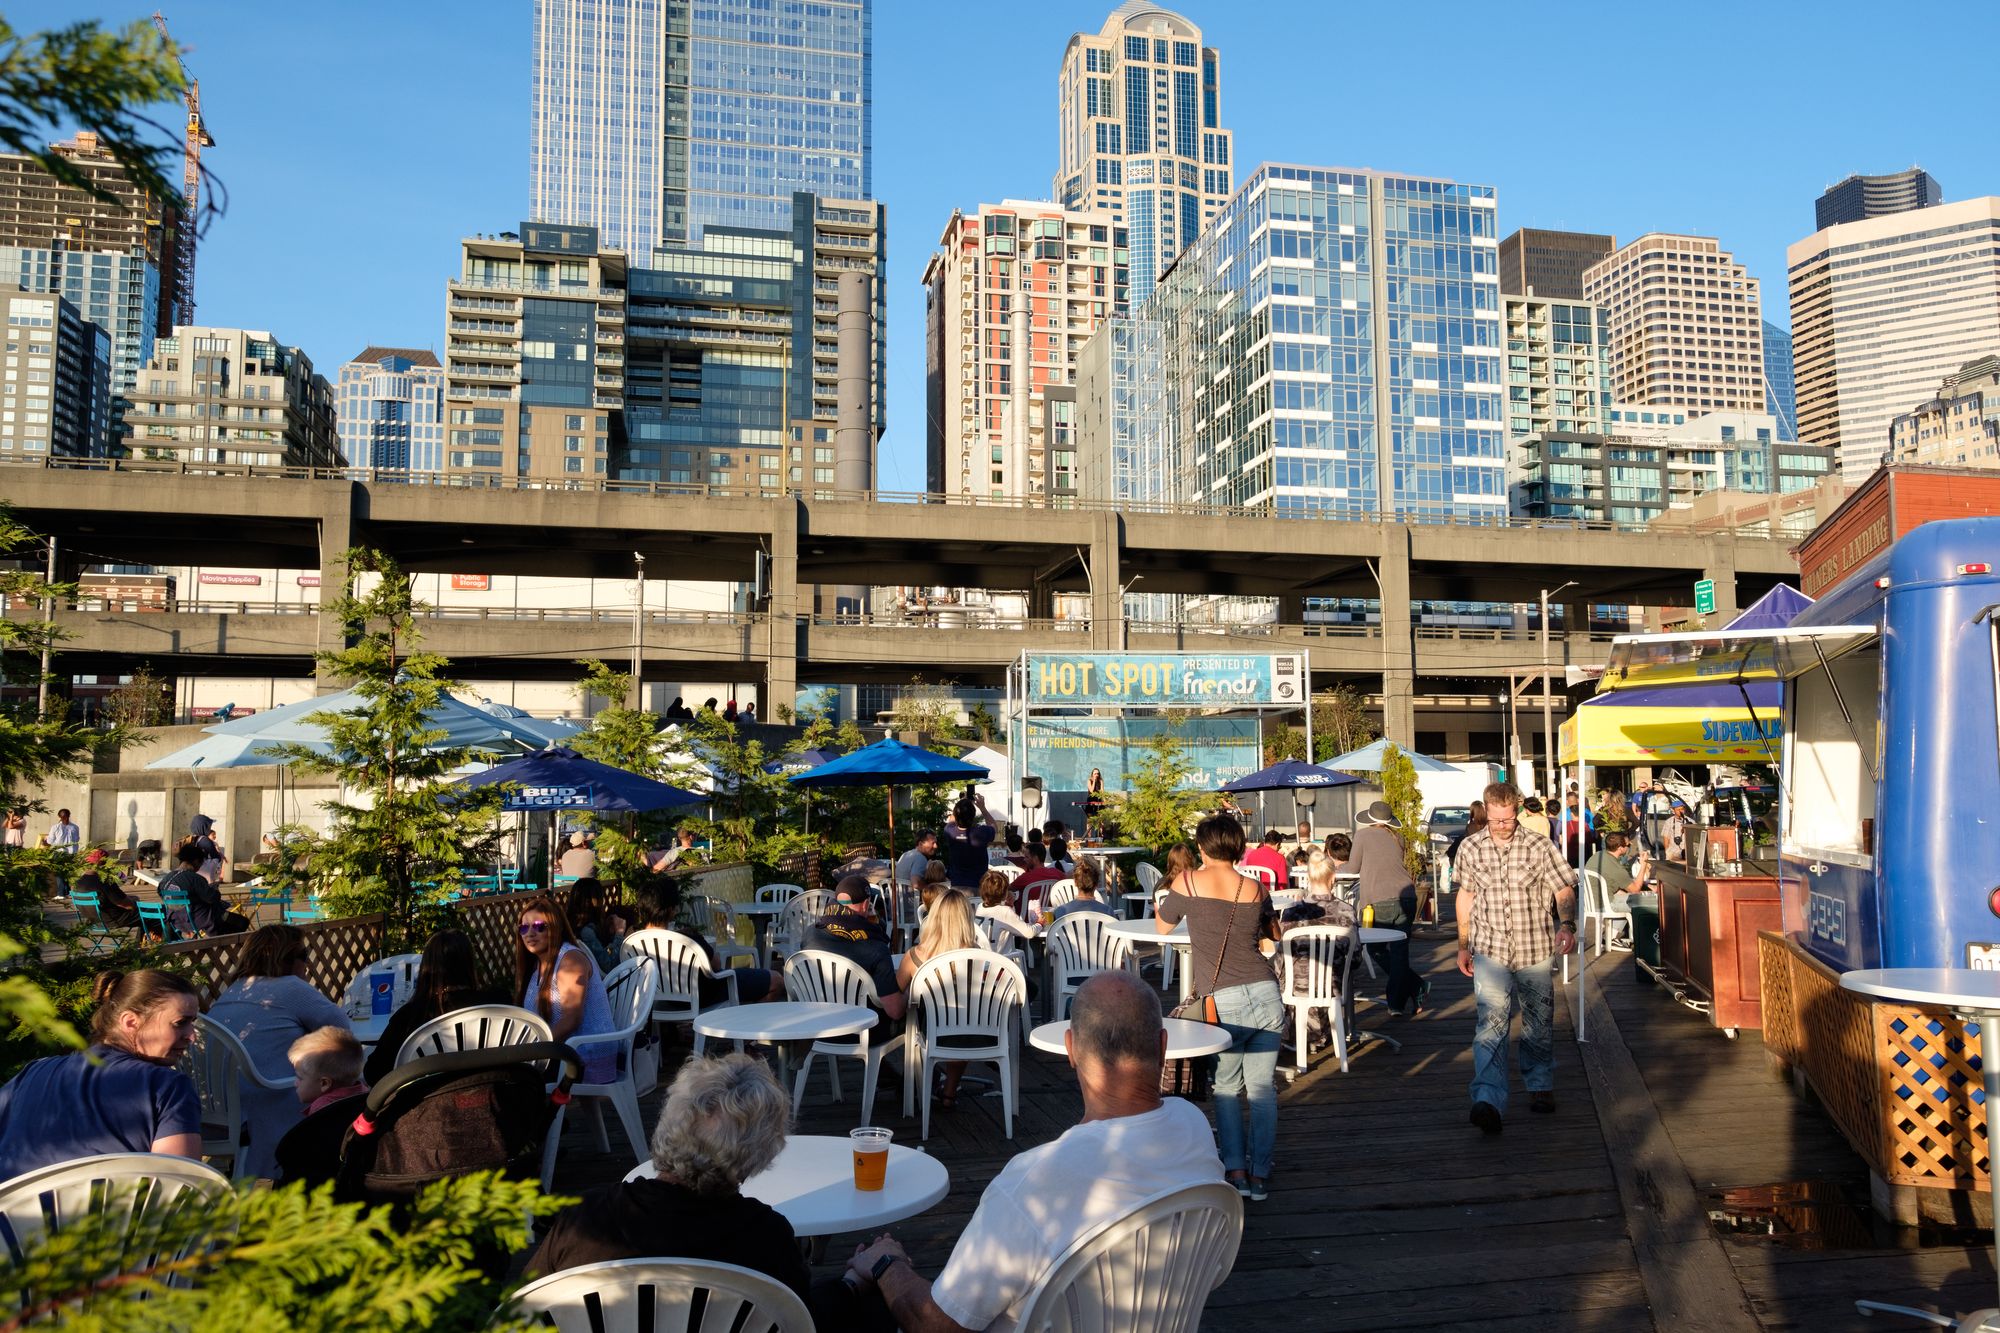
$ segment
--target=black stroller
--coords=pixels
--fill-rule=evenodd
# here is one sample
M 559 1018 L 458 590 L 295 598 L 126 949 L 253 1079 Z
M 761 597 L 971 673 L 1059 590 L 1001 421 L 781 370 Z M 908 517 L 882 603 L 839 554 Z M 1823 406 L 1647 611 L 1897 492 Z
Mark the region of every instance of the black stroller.
M 580 1057 L 565 1043 L 542 1042 L 429 1056 L 400 1065 L 367 1095 L 364 1111 L 354 1119 L 341 1144 L 335 1193 L 345 1201 L 406 1204 L 431 1182 L 496 1169 L 516 1179 L 538 1179 L 545 1139 L 558 1108 L 568 1101 L 569 1088 L 581 1075 Z

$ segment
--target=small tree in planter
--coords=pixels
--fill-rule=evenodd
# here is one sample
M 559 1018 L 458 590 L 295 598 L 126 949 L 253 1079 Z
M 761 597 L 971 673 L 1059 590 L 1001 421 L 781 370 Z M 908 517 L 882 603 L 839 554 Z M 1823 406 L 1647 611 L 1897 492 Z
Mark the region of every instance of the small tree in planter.
M 1189 829 L 1210 803 L 1210 793 L 1188 785 L 1198 770 L 1187 757 L 1181 739 L 1170 731 L 1161 731 L 1146 742 L 1144 760 L 1129 772 L 1130 790 L 1106 795 L 1121 835 L 1151 850 L 1157 862 L 1163 865 L 1166 848 L 1187 838 Z
M 1401 827 L 1398 831 L 1403 844 L 1406 868 L 1413 878 L 1421 878 L 1423 833 L 1422 835 L 1423 799 L 1414 765 L 1407 755 L 1392 743 L 1385 746 L 1380 777 L 1385 799 Z
M 415 649 L 419 636 L 409 579 L 389 556 L 357 547 L 343 556 L 347 571 L 340 597 L 331 606 L 352 646 L 318 655 L 323 668 L 353 686 L 365 703 L 357 712 L 319 712 L 308 718 L 326 731 L 327 751 L 293 743 L 268 747 L 299 771 L 338 779 L 347 798 L 324 802 L 333 824 L 309 855 L 310 874 L 331 911 L 344 914 L 384 912 L 391 948 L 418 942 L 460 885 L 462 862 L 483 859 L 493 837 L 492 820 L 505 796 L 498 788 L 467 789 L 450 775 L 473 758 L 472 750 L 444 745 L 445 735 L 426 721 L 456 683 L 446 678 L 447 659 Z M 379 576 L 366 593 L 356 589 L 362 573 Z

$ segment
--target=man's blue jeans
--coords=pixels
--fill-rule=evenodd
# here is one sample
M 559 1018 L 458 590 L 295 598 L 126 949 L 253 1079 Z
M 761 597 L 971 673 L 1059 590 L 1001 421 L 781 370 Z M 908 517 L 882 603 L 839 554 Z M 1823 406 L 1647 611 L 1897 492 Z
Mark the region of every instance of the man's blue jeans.
M 1553 958 L 1513 970 L 1488 957 L 1475 955 L 1473 980 L 1475 1004 L 1474 1072 L 1471 1084 L 1472 1101 L 1488 1103 L 1504 1115 L 1508 1098 L 1508 1040 L 1514 1012 L 1518 1009 L 1523 1019 L 1517 1052 L 1524 1086 L 1531 1092 L 1553 1090 Z

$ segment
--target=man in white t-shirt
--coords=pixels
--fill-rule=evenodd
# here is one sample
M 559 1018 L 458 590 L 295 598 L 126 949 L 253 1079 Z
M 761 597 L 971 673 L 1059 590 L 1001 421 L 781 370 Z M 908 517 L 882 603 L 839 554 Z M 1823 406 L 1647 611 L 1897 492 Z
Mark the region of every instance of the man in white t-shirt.
M 1166 1039 L 1158 997 L 1131 973 L 1116 969 L 1093 976 L 1076 993 L 1066 1045 L 1083 1094 L 1084 1118 L 1056 1140 L 1016 1155 L 991 1183 L 936 1282 L 923 1280 L 896 1239 L 885 1234 L 854 1254 L 845 1279 L 864 1296 L 877 1291 L 893 1324 L 908 1333 L 1014 1333 L 1023 1300 L 1073 1242 L 1099 1225 L 1126 1215 L 1142 1200 L 1168 1190 L 1223 1180 L 1222 1166 L 1205 1113 L 1185 1099 L 1162 1100 L 1158 1091 Z

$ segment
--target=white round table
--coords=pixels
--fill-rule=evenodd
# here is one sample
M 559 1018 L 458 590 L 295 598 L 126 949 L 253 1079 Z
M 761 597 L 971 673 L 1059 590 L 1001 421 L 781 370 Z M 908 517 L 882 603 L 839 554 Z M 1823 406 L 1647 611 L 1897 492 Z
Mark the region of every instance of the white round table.
M 379 1016 L 371 1014 L 364 1017 L 350 1017 L 350 1029 L 358 1042 L 365 1047 L 371 1047 L 377 1044 L 389 1020 L 389 1016 Z
M 775 902 L 763 902 L 729 903 L 730 908 L 736 916 L 750 918 L 753 926 L 753 946 L 756 950 L 760 966 L 769 967 L 768 936 L 771 920 L 782 913 L 791 903 L 787 900 Z
M 771 1167 L 742 1183 L 741 1194 L 764 1202 L 785 1217 L 798 1237 L 806 1238 L 872 1230 L 916 1215 L 939 1203 L 949 1190 L 949 1172 L 941 1162 L 923 1152 L 892 1143 L 882 1191 L 860 1191 L 853 1187 L 852 1151 L 848 1137 L 792 1135 Z M 625 1175 L 625 1180 L 655 1177 L 657 1171 L 649 1159 Z
M 877 1014 L 869 1007 L 816 1002 L 783 1001 L 732 1006 L 703 1013 L 694 1024 L 697 1037 L 736 1041 L 739 1050 L 749 1041 L 791 1042 L 854 1034 L 876 1026 Z
M 1223 1028 L 1192 1020 L 1165 1018 L 1164 1022 L 1168 1039 L 1166 1057 L 1172 1059 L 1197 1057 L 1218 1053 L 1229 1048 L 1232 1043 L 1231 1035 Z M 1041 1024 L 1029 1033 L 1029 1043 L 1038 1049 L 1059 1054 L 1065 1054 L 1064 1037 L 1071 1023 L 1066 1020 Z
M 1985 1036 L 2000 1029 L 2000 972 L 1954 968 L 1895 968 L 1854 970 L 1841 975 L 1842 988 L 1894 1002 L 1948 1008 L 1959 1019 L 1978 1023 L 1983 1050 L 1994 1050 Z M 1982 1057 L 1987 1136 L 1990 1144 L 1996 1131 L 1996 1099 L 2000 1097 L 2000 1058 Z M 1973 1333 L 2000 1324 L 2000 1308 L 1989 1307 L 1963 1316 L 1956 1325 L 1960 1333 Z M 1917 1315 L 1921 1312 L 1867 1301 L 1873 1309 Z M 1995 1254 L 2000 1257 L 2000 1213 L 1995 1215 Z
M 1105 928 L 1107 933 L 1139 943 L 1151 943 L 1163 948 L 1172 947 L 1183 950 L 1192 949 L 1186 920 L 1177 923 L 1170 932 L 1162 934 L 1157 927 L 1157 918 L 1149 917 L 1133 920 L 1116 922 Z M 1184 958 L 1179 970 L 1180 996 L 1185 1000 L 1190 994 L 1189 969 Z

